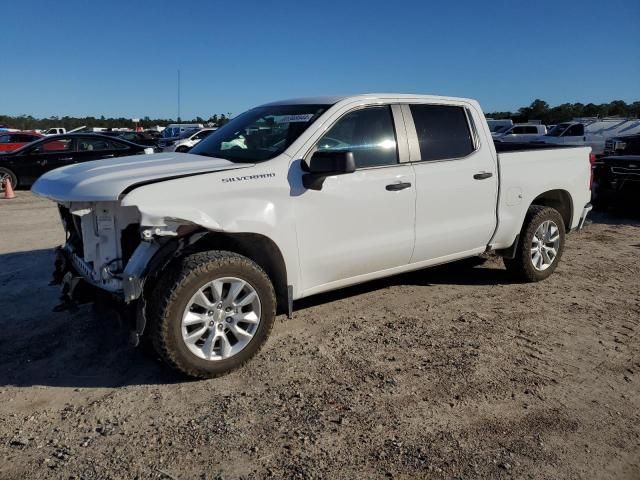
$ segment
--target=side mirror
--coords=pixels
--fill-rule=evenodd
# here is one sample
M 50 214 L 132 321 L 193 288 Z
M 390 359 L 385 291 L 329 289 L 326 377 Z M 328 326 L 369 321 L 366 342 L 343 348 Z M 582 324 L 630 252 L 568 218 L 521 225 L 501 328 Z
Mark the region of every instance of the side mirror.
M 337 175 L 352 173 L 356 170 L 354 157 L 352 151 L 316 151 L 311 158 L 306 172 L 302 178 L 303 184 L 305 188 L 315 190 L 321 190 L 323 184 L 326 177 Z

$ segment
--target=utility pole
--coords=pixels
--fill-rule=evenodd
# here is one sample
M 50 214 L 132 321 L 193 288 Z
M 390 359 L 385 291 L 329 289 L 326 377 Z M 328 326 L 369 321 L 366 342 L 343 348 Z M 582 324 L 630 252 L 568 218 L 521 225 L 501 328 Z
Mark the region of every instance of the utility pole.
M 180 69 L 178 69 L 178 109 L 177 122 L 179 123 L 181 122 L 180 113 Z

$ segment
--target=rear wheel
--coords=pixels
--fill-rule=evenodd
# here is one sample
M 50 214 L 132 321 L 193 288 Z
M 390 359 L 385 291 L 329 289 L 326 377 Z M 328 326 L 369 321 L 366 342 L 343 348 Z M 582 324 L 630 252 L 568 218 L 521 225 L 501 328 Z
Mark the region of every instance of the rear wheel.
M 4 193 L 5 189 L 5 182 L 7 179 L 11 181 L 11 184 L 14 189 L 18 187 L 18 180 L 15 174 L 10 170 L 4 167 L 0 167 L 0 192 Z
M 520 280 L 531 282 L 537 282 L 550 276 L 557 267 L 564 249 L 565 237 L 564 221 L 558 211 L 552 208 L 540 206 L 530 206 L 519 239 L 515 259 L 503 259 L 507 270 Z
M 265 342 L 272 328 L 275 318 L 276 303 L 274 289 L 266 273 L 253 261 L 235 253 L 220 251 L 195 253 L 182 259 L 166 271 L 155 289 L 150 305 L 151 330 L 154 347 L 163 360 L 175 369 L 191 377 L 212 378 L 229 372 L 241 366 L 254 356 Z

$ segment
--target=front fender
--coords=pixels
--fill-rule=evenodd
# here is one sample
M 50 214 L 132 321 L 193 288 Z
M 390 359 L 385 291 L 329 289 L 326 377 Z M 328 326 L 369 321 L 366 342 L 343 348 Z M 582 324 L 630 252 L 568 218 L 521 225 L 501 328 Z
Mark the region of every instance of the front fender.
M 290 283 L 295 286 L 300 284 L 299 275 L 296 231 L 290 196 L 290 188 L 286 174 L 287 162 L 281 162 L 285 168 L 277 169 L 277 164 L 267 168 L 270 161 L 258 168 L 243 169 L 243 176 L 238 180 L 229 180 L 230 172 L 221 172 L 182 178 L 141 186 L 128 193 L 121 201 L 123 206 L 135 206 L 140 212 L 142 229 L 149 226 L 152 233 L 157 226 L 161 232 L 164 226 L 175 232 L 180 224 L 199 226 L 207 231 L 231 234 L 258 234 L 271 240 L 282 253 Z

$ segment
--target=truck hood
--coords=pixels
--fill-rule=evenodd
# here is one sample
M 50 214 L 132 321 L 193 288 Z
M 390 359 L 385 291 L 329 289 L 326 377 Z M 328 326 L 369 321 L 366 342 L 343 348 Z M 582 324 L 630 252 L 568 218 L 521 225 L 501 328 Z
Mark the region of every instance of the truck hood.
M 116 201 L 124 191 L 136 186 L 179 177 L 209 173 L 219 171 L 251 167 L 253 164 L 231 162 L 227 160 L 184 153 L 161 153 L 161 154 L 129 156 L 106 160 L 93 161 L 66 166 L 44 174 L 33 185 L 32 190 L 35 194 L 59 202 L 72 201 L 76 202 L 89 201 Z

